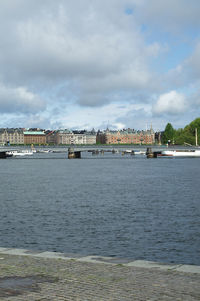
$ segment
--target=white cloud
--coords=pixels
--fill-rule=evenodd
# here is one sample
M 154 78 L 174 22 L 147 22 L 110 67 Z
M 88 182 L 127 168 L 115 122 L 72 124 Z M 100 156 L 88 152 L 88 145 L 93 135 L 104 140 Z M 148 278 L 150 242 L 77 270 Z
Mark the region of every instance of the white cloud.
M 186 100 L 184 95 L 175 91 L 169 91 L 171 92 L 160 95 L 157 101 L 153 106 L 152 110 L 154 115 L 161 115 L 165 114 L 174 115 L 180 114 L 186 111 L 187 107 L 187 105 Z
M 134 91 L 142 89 L 147 90 L 152 88 L 153 80 L 148 66 L 150 58 L 157 56 L 162 48 L 157 41 L 147 45 L 139 31 L 139 26 L 124 11 L 126 7 L 126 1 L 122 4 L 120 0 L 110 1 L 108 6 L 105 1 L 99 2 L 86 0 L 83 5 L 83 1 L 46 1 L 42 2 L 36 1 L 33 11 L 29 10 L 24 1 L 18 1 L 24 9 L 24 14 L 15 6 L 16 14 L 14 19 L 6 5 L 5 13 L 10 22 L 6 21 L 4 31 L 0 30 L 0 35 L 2 43 L 2 51 L 0 57 L 0 77 L 2 81 L 20 85 L 25 82 L 26 86 L 33 85 L 38 89 L 45 89 L 49 85 L 57 85 L 62 82 L 72 93 L 76 93 L 76 98 L 81 105 L 101 105 L 112 100 L 105 96 L 112 91 L 118 92 L 122 89 Z M 73 88 L 75 82 L 76 92 Z M 7 35 L 3 34 L 7 30 Z M 36 15 L 36 6 L 38 10 Z
M 82 127 L 86 129 L 97 128 L 104 129 L 108 127 L 118 129 L 128 127 L 136 127 L 135 122 L 136 120 L 141 119 L 140 127 L 141 129 L 146 126 L 146 122 L 141 118 L 140 113 L 142 113 L 142 118 L 147 118 L 148 115 L 151 114 L 151 106 L 147 104 L 145 105 L 134 104 L 124 103 L 123 105 L 119 103 L 112 103 L 99 107 L 95 107 L 85 108 L 87 107 L 79 108 L 74 108 L 74 110 L 70 107 L 67 114 L 64 111 L 59 118 L 60 126 L 66 128 L 80 128 Z M 75 114 L 76 118 L 73 118 Z M 150 118 L 148 120 L 150 123 Z M 56 115 L 55 120 L 56 122 Z
M 19 87 L 15 88 L 7 87 L 1 84 L 0 85 L 0 113 L 9 113 L 18 112 L 27 114 L 28 113 L 35 113 L 41 111 L 45 109 L 45 103 L 40 97 L 29 91 L 24 87 Z
M 200 20 L 199 16 L 200 2 L 196 0 L 161 1 L 157 0 L 92 0 L 67 0 L 14 0 L 0 1 L 0 17 L 1 21 L 0 38 L 0 114 L 7 113 L 5 120 L 18 124 L 23 120 L 25 126 L 38 122 L 38 125 L 81 127 L 97 127 L 111 123 L 117 127 L 122 125 L 136 128 L 141 127 L 153 117 L 159 119 L 158 115 L 164 119 L 168 115 L 183 112 L 190 114 L 192 109 L 187 105 L 184 95 L 174 92 L 181 89 L 188 95 L 192 85 L 194 90 L 198 90 L 200 74 L 200 48 L 197 36 Z M 166 74 L 164 70 L 171 69 L 167 65 L 170 60 L 177 62 L 178 53 L 172 53 L 170 46 L 174 49 L 177 42 L 173 37 L 180 32 L 179 40 L 191 42 L 191 49 L 195 47 L 193 39 L 197 37 L 196 46 L 191 56 L 179 61 L 175 69 Z M 159 101 L 151 109 L 156 96 Z M 199 112 L 196 104 L 195 110 Z M 191 31 L 191 36 L 186 34 Z
M 112 125 L 114 129 L 119 130 L 121 130 L 125 128 L 125 124 L 121 123 L 113 123 Z

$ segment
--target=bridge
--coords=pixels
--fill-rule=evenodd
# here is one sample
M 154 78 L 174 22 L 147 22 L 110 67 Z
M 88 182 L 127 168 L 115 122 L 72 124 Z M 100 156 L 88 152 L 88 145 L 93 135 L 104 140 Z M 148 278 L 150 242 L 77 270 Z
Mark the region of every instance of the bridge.
M 81 158 L 81 152 L 91 152 L 93 155 L 104 154 L 105 152 L 109 152 L 114 154 L 116 153 L 120 153 L 123 155 L 128 154 L 132 155 L 139 154 L 146 154 L 146 151 L 137 151 L 132 149 L 116 148 L 108 148 L 110 149 L 102 148 L 92 148 L 94 149 L 88 148 L 78 148 L 74 149 L 74 147 L 69 147 L 68 150 L 68 158 L 70 159 Z

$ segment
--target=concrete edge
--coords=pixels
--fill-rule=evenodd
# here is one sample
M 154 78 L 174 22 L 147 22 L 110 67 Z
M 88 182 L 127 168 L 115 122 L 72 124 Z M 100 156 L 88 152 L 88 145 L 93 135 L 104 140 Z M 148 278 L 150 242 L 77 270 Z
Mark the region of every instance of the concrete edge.
M 193 265 L 177 264 L 171 264 L 154 262 L 142 260 L 136 260 L 132 261 L 127 259 L 122 259 L 113 257 L 95 256 L 78 256 L 76 255 L 72 256 L 68 256 L 68 254 L 56 252 L 42 251 L 37 251 L 24 249 L 6 248 L 0 247 L 0 255 L 6 254 L 4 255 L 27 256 L 43 258 L 52 259 L 72 260 L 80 262 L 85 262 L 102 264 L 115 265 L 121 265 L 127 267 L 135 267 L 142 268 L 153 269 L 182 272 L 187 273 L 193 273 L 200 274 L 200 266 Z

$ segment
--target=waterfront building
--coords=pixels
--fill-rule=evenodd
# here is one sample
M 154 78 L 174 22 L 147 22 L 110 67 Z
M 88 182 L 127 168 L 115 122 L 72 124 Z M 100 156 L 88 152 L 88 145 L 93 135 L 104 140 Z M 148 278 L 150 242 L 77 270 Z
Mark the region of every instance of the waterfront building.
M 96 138 L 97 136 L 95 132 L 93 131 L 91 132 L 87 132 L 85 133 L 86 139 L 86 144 L 91 145 L 97 144 L 96 143 Z
M 72 131 L 71 131 L 67 129 L 63 129 L 65 130 L 60 130 L 56 131 L 55 136 L 55 144 L 59 145 L 62 144 L 60 145 L 65 145 L 74 144 L 74 139 Z
M 114 131 L 110 131 L 108 128 L 106 131 L 100 132 L 100 130 L 97 134 L 97 143 L 106 144 L 154 144 L 155 142 L 155 135 L 152 129 L 151 130 L 141 131 L 137 131 L 130 129 Z
M 83 131 L 73 131 L 66 129 L 62 130 L 53 131 L 51 132 L 46 134 L 47 143 L 52 143 L 59 145 L 70 145 L 74 144 L 75 145 L 79 145 L 96 144 L 96 133 L 92 131 L 93 132 Z
M 52 130 L 52 131 L 50 130 L 46 130 L 45 132 L 46 138 L 46 142 L 47 144 L 51 144 L 53 145 L 57 144 L 56 141 L 56 130 Z
M 24 134 L 24 144 L 46 144 L 46 136 L 44 132 L 45 131 L 25 131 Z
M 0 145 L 12 145 L 16 144 L 16 145 L 20 144 L 24 144 L 24 136 L 23 129 L 10 128 L 1 128 L 0 131 Z

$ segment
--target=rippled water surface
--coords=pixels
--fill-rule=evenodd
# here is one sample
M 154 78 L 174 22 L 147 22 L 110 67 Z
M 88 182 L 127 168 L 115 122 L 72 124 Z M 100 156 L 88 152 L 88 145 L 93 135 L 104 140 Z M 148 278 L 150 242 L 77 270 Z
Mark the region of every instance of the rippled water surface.
M 125 156 L 109 154 L 94 156 L 85 152 L 82 159 L 71 160 L 66 159 L 66 153 L 51 154 L 36 154 L 32 157 L 26 158 L 0 160 L 0 246 L 42 250 L 56 251 L 86 255 L 95 255 L 112 256 L 168 262 L 195 264 L 200 264 L 200 159 L 196 158 L 172 159 L 161 158 L 157 159 L 148 159 L 144 156 Z

